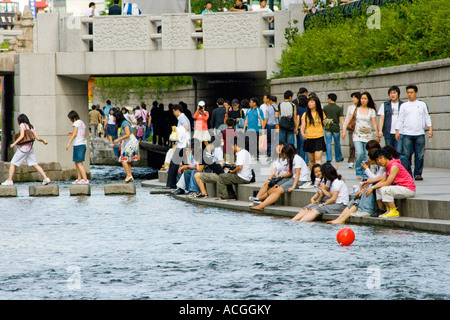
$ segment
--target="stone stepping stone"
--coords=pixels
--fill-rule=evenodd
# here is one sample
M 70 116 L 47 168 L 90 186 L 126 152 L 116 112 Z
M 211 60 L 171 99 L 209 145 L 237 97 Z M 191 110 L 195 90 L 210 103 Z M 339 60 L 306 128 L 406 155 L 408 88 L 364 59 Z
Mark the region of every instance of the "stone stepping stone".
M 14 186 L 0 186 L 0 197 L 17 197 L 18 193 L 17 192 L 17 188 Z
M 48 185 L 30 185 L 29 188 L 29 196 L 35 197 L 58 196 L 59 196 L 59 185 L 57 184 L 50 184 Z
M 105 195 L 135 195 L 136 193 L 136 187 L 134 183 L 123 183 L 121 184 L 106 184 L 104 187 L 104 191 Z
M 70 196 L 90 196 L 91 194 L 91 186 L 88 184 L 78 184 L 74 185 L 71 185 L 70 188 Z

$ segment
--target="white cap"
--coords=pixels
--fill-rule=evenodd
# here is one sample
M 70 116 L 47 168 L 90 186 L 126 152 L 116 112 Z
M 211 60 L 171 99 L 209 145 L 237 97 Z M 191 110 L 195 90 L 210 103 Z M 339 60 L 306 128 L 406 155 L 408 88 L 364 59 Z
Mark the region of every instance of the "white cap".
M 205 102 L 204 101 L 200 101 L 198 104 L 198 106 L 205 106 Z

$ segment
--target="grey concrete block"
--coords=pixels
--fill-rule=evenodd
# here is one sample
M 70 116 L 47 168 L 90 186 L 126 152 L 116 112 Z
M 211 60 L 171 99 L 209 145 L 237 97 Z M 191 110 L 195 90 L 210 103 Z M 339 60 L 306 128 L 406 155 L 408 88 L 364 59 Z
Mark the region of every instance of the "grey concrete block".
M 208 196 L 212 197 L 216 197 L 217 195 L 216 184 L 214 183 L 206 183 L 206 187 L 208 195 Z
M 0 161 L 0 182 L 3 182 L 5 179 L 5 171 L 4 173 L 5 167 L 5 163 L 2 161 Z
M 136 187 L 134 183 L 123 183 L 121 184 L 106 184 L 104 187 L 104 191 L 105 195 L 135 195 L 136 193 Z
M 35 197 L 48 196 L 59 196 L 59 186 L 56 184 L 50 184 L 48 185 L 33 185 L 29 186 L 29 196 Z
M 91 194 L 91 188 L 89 184 L 78 184 L 76 185 L 71 185 L 70 188 L 70 195 L 73 196 L 90 196 Z
M 17 197 L 17 188 L 14 186 L 0 186 L 0 197 Z
M 160 170 L 159 172 L 158 170 L 158 181 L 161 182 L 166 183 L 167 181 L 168 173 L 169 172 Z

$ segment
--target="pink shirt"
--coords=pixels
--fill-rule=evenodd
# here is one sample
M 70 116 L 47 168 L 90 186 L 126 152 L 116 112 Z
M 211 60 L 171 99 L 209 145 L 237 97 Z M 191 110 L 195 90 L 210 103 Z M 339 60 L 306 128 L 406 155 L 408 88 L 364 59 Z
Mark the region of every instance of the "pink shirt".
M 194 114 L 193 118 L 196 120 L 195 125 L 195 130 L 200 131 L 208 130 L 208 128 L 207 121 L 209 117 L 209 113 L 206 111 L 204 111 L 204 115 L 201 115 L 198 110 L 194 113 Z
M 398 159 L 393 159 L 389 161 L 389 162 L 386 169 L 386 174 L 389 176 L 392 166 L 396 165 L 399 169 L 399 171 L 395 178 L 394 177 L 393 185 L 396 185 L 405 187 L 413 191 L 416 191 L 416 187 L 415 183 L 413 179 L 406 169 L 402 166 L 400 160 Z

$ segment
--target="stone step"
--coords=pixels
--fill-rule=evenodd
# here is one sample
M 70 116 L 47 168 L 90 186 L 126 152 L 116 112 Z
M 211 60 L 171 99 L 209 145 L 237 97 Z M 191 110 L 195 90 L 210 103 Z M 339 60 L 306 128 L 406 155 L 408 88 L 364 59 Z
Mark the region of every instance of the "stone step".
M 397 205 L 402 216 L 404 217 L 424 219 L 450 220 L 450 210 L 447 209 L 450 207 L 450 201 L 446 200 L 430 200 L 426 198 L 415 196 L 417 197 L 407 199 L 395 200 L 396 205 Z M 299 208 L 303 207 L 309 203 L 311 198 L 317 190 L 313 188 L 308 189 L 295 189 L 292 193 L 283 195 L 275 204 L 277 206 L 281 206 Z M 238 200 L 248 202 L 249 197 L 254 195 L 254 193 L 258 192 L 264 182 L 255 182 L 257 183 L 235 185 L 234 186 Z M 208 193 L 209 197 L 216 197 L 215 186 L 211 186 L 211 184 L 207 184 Z M 166 175 L 164 171 L 158 172 L 159 180 L 165 182 Z M 350 198 L 352 199 L 354 195 L 350 194 Z
M 0 197 L 17 197 L 18 193 L 17 192 L 17 188 L 14 186 L 0 186 Z
M 78 184 L 76 185 L 71 185 L 70 188 L 70 195 L 73 196 L 90 196 L 91 194 L 91 188 L 89 184 Z
M 104 187 L 104 191 L 105 195 L 135 195 L 136 193 L 136 187 L 134 183 L 123 183 L 121 184 L 106 184 Z
M 36 197 L 55 196 L 59 196 L 59 186 L 56 184 L 50 184 L 48 185 L 30 185 L 29 188 L 29 196 Z

